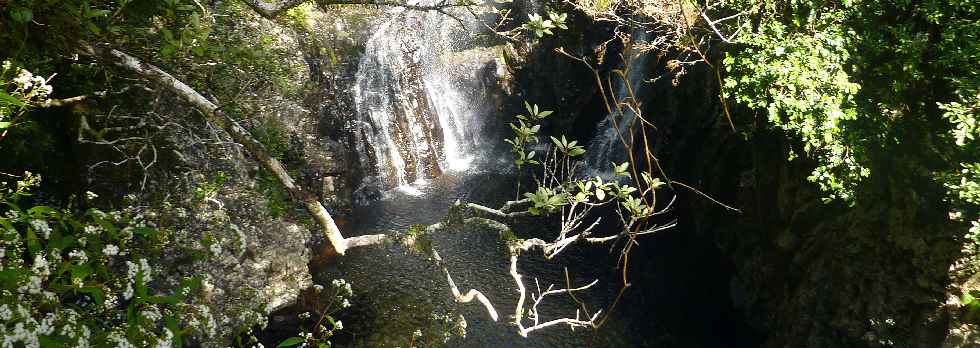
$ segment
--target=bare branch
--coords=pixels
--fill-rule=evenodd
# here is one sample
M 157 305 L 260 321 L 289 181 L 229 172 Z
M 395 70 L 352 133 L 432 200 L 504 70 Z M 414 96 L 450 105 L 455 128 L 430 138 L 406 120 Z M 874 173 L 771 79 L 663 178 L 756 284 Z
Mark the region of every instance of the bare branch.
M 556 325 L 563 324 L 567 325 L 572 329 L 579 327 L 595 327 L 595 321 L 601 312 L 600 310 L 586 320 L 580 319 L 580 313 L 578 309 L 574 318 L 568 317 L 551 320 L 543 323 L 539 323 L 540 316 L 537 307 L 545 296 L 564 293 L 570 294 L 577 291 L 582 291 L 590 288 L 599 282 L 596 280 L 586 285 L 575 288 L 553 289 L 553 284 L 544 292 L 539 291 L 537 296 L 533 295 L 534 303 L 527 311 L 528 316 L 535 323 L 530 326 L 525 327 L 524 323 L 525 303 L 527 295 L 527 291 L 517 267 L 518 257 L 519 253 L 518 249 L 523 250 L 527 250 L 535 246 L 539 245 L 540 240 L 536 241 L 528 240 L 512 248 L 510 259 L 510 273 L 518 288 L 519 298 L 515 309 L 513 322 L 518 328 L 518 334 L 526 338 L 530 332 Z
M 277 1 L 274 3 L 270 3 L 263 0 L 241 0 L 247 5 L 260 15 L 268 19 L 272 19 L 278 16 L 281 12 L 285 11 L 309 1 L 310 0 L 293 0 Z
M 493 321 L 498 321 L 498 316 L 497 312 L 488 298 L 479 291 L 475 289 L 471 289 L 464 294 L 462 294 L 453 280 L 447 267 L 442 263 L 442 259 L 434 248 L 432 249 L 430 254 L 436 262 L 442 268 L 450 286 L 451 292 L 455 300 L 460 303 L 469 303 L 475 298 L 485 307 Z
M 331 216 L 315 196 L 299 187 L 276 158 L 270 155 L 267 149 L 233 119 L 226 114 L 217 106 L 192 88 L 161 69 L 115 49 L 81 42 L 81 52 L 125 69 L 175 94 L 180 98 L 194 106 L 209 122 L 219 126 L 229 134 L 233 140 L 243 145 L 263 167 L 273 173 L 282 186 L 290 193 L 291 198 L 303 205 L 319 224 L 331 245 L 342 256 L 347 250 L 347 243 Z
M 511 219 L 521 217 L 533 216 L 530 212 L 526 211 L 509 212 L 509 213 L 500 210 L 491 208 L 481 205 L 473 203 L 466 203 L 465 206 L 477 215 L 486 217 L 487 216 L 495 218 L 506 219 Z

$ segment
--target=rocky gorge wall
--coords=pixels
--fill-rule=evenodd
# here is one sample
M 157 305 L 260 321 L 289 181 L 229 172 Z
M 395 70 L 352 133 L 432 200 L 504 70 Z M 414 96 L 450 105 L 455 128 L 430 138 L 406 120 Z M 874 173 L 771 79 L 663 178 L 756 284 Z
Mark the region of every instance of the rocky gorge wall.
M 932 182 L 926 169 L 915 167 L 900 154 L 879 161 L 876 173 L 862 190 L 864 199 L 852 207 L 838 202 L 824 203 L 818 188 L 807 180 L 816 164 L 802 157 L 789 160 L 791 151 L 803 153 L 800 142 L 766 126 L 766 119 L 757 119 L 754 112 L 729 103 L 735 129 L 730 126 L 719 98 L 718 75 L 706 64 L 693 68 L 674 85 L 665 59 L 649 59 L 650 80 L 641 99 L 645 116 L 658 127 L 651 146 L 669 176 L 740 210 L 734 213 L 691 191 L 679 187 L 678 228 L 650 238 L 634 260 L 634 285 L 649 296 L 660 296 L 682 304 L 666 305 L 637 300 L 640 315 L 655 313 L 671 318 L 676 335 L 650 340 L 655 345 L 821 347 L 862 346 L 941 346 L 946 338 L 952 312 L 946 301 L 959 295 L 950 285 L 951 267 L 960 258 L 964 228 L 949 222 L 942 187 Z M 516 70 L 515 96 L 555 109 L 559 117 L 544 126 L 546 134 L 568 133 L 578 139 L 592 137 L 598 120 L 605 115 L 589 69 L 553 52 L 557 46 L 578 55 L 593 53 L 609 30 L 575 21 L 570 30 L 534 48 Z M 607 63 L 597 66 L 602 74 L 615 67 L 617 46 L 610 46 Z M 717 341 L 698 339 L 698 334 L 719 336 Z M 672 267 L 683 269 L 671 272 L 655 271 Z M 671 324 L 650 324 L 664 329 Z
M 203 295 L 190 305 L 204 322 L 205 332 L 184 343 L 196 346 L 226 346 L 250 328 L 264 326 L 270 312 L 295 302 L 301 291 L 313 285 L 308 265 L 323 236 L 303 211 L 297 212 L 292 202 L 269 173 L 264 172 L 250 154 L 174 95 L 145 86 L 125 74 L 118 74 L 126 81 L 104 94 L 77 104 L 39 110 L 36 134 L 18 140 L 0 162 L 0 170 L 14 174 L 29 170 L 42 176 L 43 190 L 37 193 L 38 201 L 55 206 L 128 210 L 160 230 L 164 243 L 149 261 L 153 268 L 151 288 L 163 294 L 177 287 L 184 277 L 200 276 Z M 242 35 L 239 40 L 253 44 L 258 59 L 247 62 L 250 69 L 263 64 L 274 71 L 267 76 L 249 76 L 232 61 L 210 70 L 197 65 L 187 71 L 171 70 L 231 114 L 276 156 L 302 186 L 318 195 L 340 217 L 350 209 L 350 155 L 345 127 L 354 113 L 351 97 L 346 93 L 366 31 L 365 14 L 356 9 L 327 13 L 304 8 L 274 22 L 262 18 L 248 10 L 229 11 L 232 18 L 214 24 L 215 35 Z M 62 93 L 71 93 L 73 74 L 63 74 L 51 83 Z M 210 93 L 230 85 L 241 90 L 228 99 Z M 91 203 L 76 200 L 85 190 L 97 193 L 99 198 Z M 167 69 L 174 62 L 156 56 L 146 60 Z M 214 45 L 236 41 L 224 37 Z

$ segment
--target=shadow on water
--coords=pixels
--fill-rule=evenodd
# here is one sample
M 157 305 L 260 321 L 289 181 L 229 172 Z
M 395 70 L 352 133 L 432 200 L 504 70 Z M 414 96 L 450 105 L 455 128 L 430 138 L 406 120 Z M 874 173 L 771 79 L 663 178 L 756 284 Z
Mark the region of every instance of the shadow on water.
M 476 304 L 457 304 L 453 302 L 446 280 L 441 271 L 421 255 L 399 245 L 351 250 L 345 257 L 332 257 L 321 263 L 311 264 L 315 284 L 329 284 L 333 279 L 344 278 L 353 283 L 352 307 L 337 314 L 346 328 L 332 341 L 339 346 L 372 347 L 409 346 L 414 330 L 424 331 L 426 341 L 441 342 L 442 321 L 432 315 L 464 316 L 466 323 L 466 337 L 453 337 L 443 346 L 460 347 L 748 347 L 757 345 L 757 338 L 749 334 L 740 316 L 732 307 L 728 290 L 728 270 L 710 238 L 700 238 L 684 231 L 682 215 L 681 227 L 643 240 L 631 257 L 630 276 L 632 284 L 617 307 L 612 318 L 597 332 L 554 327 L 532 333 L 530 338 L 520 338 L 513 326 L 506 324 L 513 312 L 517 297 L 503 243 L 492 233 L 469 231 L 439 233 L 432 237 L 433 245 L 442 256 L 461 290 L 477 288 L 487 295 L 501 314 L 499 322 L 493 322 L 482 307 Z M 402 234 L 410 225 L 437 223 L 456 199 L 496 206 L 515 196 L 514 176 L 481 171 L 477 173 L 443 175 L 414 190 L 391 190 L 381 199 L 357 208 L 350 223 L 344 228 L 354 235 L 373 233 Z M 621 283 L 621 271 L 616 269 L 617 259 L 608 249 L 581 246 L 576 249 L 570 248 L 557 260 L 546 260 L 535 254 L 523 257 L 519 266 L 528 286 L 534 288 L 533 278 L 537 277 L 542 288 L 550 284 L 565 285 L 563 266 L 572 274 L 572 283 L 580 285 L 597 278 L 600 284 L 580 296 L 593 310 L 608 307 L 614 300 Z M 275 340 L 295 333 L 296 324 L 290 317 L 304 310 L 296 306 L 274 314 L 265 338 L 274 346 Z M 557 296 L 542 303 L 543 320 L 560 316 L 574 316 L 576 304 L 567 297 Z M 534 220 L 519 223 L 514 230 L 522 237 L 540 236 L 549 224 Z

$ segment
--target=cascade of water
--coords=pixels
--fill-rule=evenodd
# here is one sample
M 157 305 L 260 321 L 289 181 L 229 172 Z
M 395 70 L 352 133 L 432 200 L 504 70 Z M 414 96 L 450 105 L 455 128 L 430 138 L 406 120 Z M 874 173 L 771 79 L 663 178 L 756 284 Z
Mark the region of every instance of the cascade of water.
M 470 91 L 479 89 L 470 87 L 472 73 L 466 73 L 473 66 L 465 58 L 454 57 L 454 50 L 463 45 L 466 35 L 460 35 L 458 23 L 442 14 L 394 10 L 388 13 L 391 19 L 378 25 L 374 34 L 365 45 L 365 52 L 359 64 L 354 92 L 359 121 L 355 129 L 355 140 L 365 174 L 376 178 L 381 189 L 420 183 L 445 171 L 466 170 L 472 160 L 479 123 L 475 121 L 480 103 Z
M 594 172 L 593 174 L 608 177 L 612 176 L 612 162 L 619 164 L 628 160 L 628 154 L 623 142 L 630 143 L 630 137 L 637 115 L 626 107 L 621 113 L 614 110 L 599 122 L 595 136 L 589 144 L 585 160 L 588 168 Z M 615 90 L 610 92 L 614 93 L 615 100 L 620 101 L 629 96 L 628 86 L 632 86 L 634 94 L 638 94 L 643 81 L 647 75 L 647 54 L 639 54 L 631 63 L 626 79 L 615 79 Z M 649 36 L 648 32 L 641 30 L 637 30 L 632 37 L 635 42 L 647 41 Z M 639 53 L 632 44 L 625 54 L 630 55 L 635 55 Z

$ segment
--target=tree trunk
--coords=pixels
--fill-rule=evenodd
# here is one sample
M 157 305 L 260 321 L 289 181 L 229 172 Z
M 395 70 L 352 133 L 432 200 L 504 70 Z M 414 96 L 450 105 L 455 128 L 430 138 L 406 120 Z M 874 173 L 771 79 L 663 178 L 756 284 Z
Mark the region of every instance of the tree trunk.
M 81 43 L 82 52 L 103 61 L 123 68 L 149 81 L 174 93 L 179 97 L 192 105 L 202 113 L 207 120 L 225 130 L 235 142 L 242 144 L 251 155 L 266 169 L 273 173 L 292 198 L 302 204 L 322 228 L 327 239 L 338 254 L 343 255 L 347 248 L 347 242 L 334 221 L 315 195 L 304 190 L 295 183 L 278 160 L 269 154 L 268 150 L 247 131 L 214 104 L 192 88 L 155 66 L 144 62 L 123 52 L 106 47 Z

